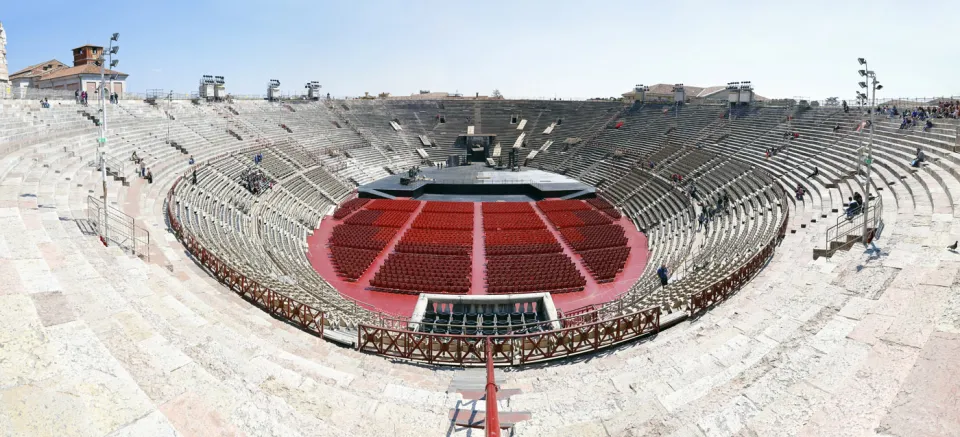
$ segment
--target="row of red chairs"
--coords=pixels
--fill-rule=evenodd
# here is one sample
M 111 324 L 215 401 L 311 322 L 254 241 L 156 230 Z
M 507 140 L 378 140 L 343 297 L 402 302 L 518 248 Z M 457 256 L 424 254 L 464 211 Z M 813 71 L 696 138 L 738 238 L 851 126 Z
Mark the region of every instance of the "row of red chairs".
M 585 251 L 579 253 L 584 264 L 590 272 L 593 277 L 599 282 L 605 282 L 613 280 L 619 272 L 621 272 L 630 253 L 630 247 L 626 246 L 621 246 Z
M 525 202 L 484 202 L 481 207 L 484 215 L 489 214 L 518 213 L 533 213 L 534 211 L 530 204 Z
M 528 213 L 504 214 L 484 214 L 483 219 L 484 231 L 499 230 L 537 229 L 545 229 L 546 226 L 538 215 L 533 212 Z
M 452 245 L 447 245 L 424 243 L 408 243 L 398 242 L 395 248 L 397 252 L 430 254 L 435 255 L 454 255 L 469 256 L 472 251 L 472 247 L 468 247 Z
M 508 245 L 486 246 L 486 256 L 491 257 L 495 256 L 514 255 L 552 253 L 562 252 L 562 247 L 557 241 L 550 243 L 535 243 Z
M 400 228 L 409 220 L 410 212 L 391 210 L 369 210 L 365 209 L 358 212 L 347 219 L 344 223 L 355 225 L 370 225 L 388 227 Z
M 622 216 L 620 212 L 617 209 L 613 208 L 605 208 L 600 210 L 609 216 L 614 219 L 620 219 Z
M 406 199 L 376 199 L 366 204 L 366 209 L 371 210 L 388 210 L 414 212 L 419 206 L 421 201 Z
M 370 283 L 374 287 L 405 292 L 418 293 L 424 292 L 437 293 L 465 293 L 469 291 L 472 271 L 472 263 L 469 256 L 440 256 L 427 254 L 394 252 L 387 259 Z
M 430 201 L 424 207 L 423 212 L 457 213 L 474 213 L 474 202 L 456 202 Z
M 589 205 L 580 200 L 545 200 L 537 202 L 537 205 L 540 210 L 544 212 L 559 211 L 564 211 L 587 210 L 591 209 Z
M 473 243 L 473 232 L 469 231 L 455 230 L 443 230 L 421 229 L 412 228 L 407 231 L 400 240 L 400 243 L 420 243 L 472 247 Z
M 358 249 L 349 247 L 335 246 L 330 247 L 331 255 L 331 259 L 336 272 L 340 275 L 350 280 L 357 280 L 368 269 L 379 253 L 379 251 L 374 250 Z
M 612 209 L 613 205 L 603 198 L 598 197 L 589 199 L 585 201 L 597 209 L 603 210 L 604 209 Z
M 467 285 L 437 284 L 431 283 L 427 283 L 410 279 L 399 279 L 392 278 L 380 281 L 371 280 L 371 285 L 383 291 L 397 292 L 401 293 L 410 294 L 430 293 L 433 294 L 467 294 L 471 288 Z
M 487 277 L 488 293 L 511 293 L 537 291 L 582 289 L 586 282 L 584 278 L 567 255 L 560 253 L 545 254 L 500 256 L 487 259 Z
M 566 211 L 553 211 L 545 213 L 548 219 L 558 228 L 590 226 L 608 224 L 612 223 L 611 217 L 592 209 L 588 210 Z
M 628 243 L 623 228 L 618 225 L 599 225 L 601 226 L 578 227 L 564 228 L 560 230 L 561 235 L 574 250 L 578 252 L 588 250 L 620 246 L 624 246 Z
M 342 224 L 334 227 L 329 243 L 332 246 L 350 247 L 354 248 L 374 250 L 378 251 L 383 249 L 389 241 L 393 239 L 399 229 L 395 228 Z
M 472 213 L 466 214 L 460 213 L 421 212 L 411 226 L 412 228 L 429 229 L 473 230 L 474 225 L 474 217 Z
M 484 233 L 484 239 L 486 247 L 501 245 L 515 245 L 545 243 L 553 243 L 557 242 L 554 234 L 545 229 L 535 229 L 533 230 L 500 230 L 488 231 Z
M 352 212 L 357 210 L 361 208 L 370 201 L 370 199 L 362 198 L 355 198 L 345 202 L 338 207 L 333 216 L 333 218 L 339 220 L 347 216 Z

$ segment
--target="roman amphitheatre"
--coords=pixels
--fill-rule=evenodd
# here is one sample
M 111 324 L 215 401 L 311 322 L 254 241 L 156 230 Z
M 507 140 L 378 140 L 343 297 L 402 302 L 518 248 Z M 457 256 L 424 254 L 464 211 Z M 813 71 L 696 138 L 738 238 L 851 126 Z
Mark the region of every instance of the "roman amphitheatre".
M 955 198 L 960 189 L 956 102 L 948 99 L 857 104 L 759 99 L 747 83 L 709 89 L 677 85 L 639 86 L 619 100 L 518 100 L 464 96 L 340 99 L 317 95 L 263 99 L 204 93 L 204 78 L 193 96 L 123 93 L 115 103 L 80 102 L 73 92 L 15 87 L 0 100 L 0 321 L 0 435 L 97 436 L 329 435 L 704 436 L 829 435 L 942 436 L 960 435 L 960 306 Z

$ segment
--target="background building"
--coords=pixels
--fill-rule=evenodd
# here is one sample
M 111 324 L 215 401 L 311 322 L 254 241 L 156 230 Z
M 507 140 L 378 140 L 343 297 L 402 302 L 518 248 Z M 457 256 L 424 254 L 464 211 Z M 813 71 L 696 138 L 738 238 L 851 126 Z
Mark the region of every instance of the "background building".
M 9 78 L 13 88 L 31 88 L 65 90 L 69 91 L 84 90 L 93 95 L 96 91 L 101 78 L 101 68 L 95 62 L 102 54 L 103 50 L 102 46 L 86 45 L 73 49 L 73 66 L 69 67 L 64 63 L 56 59 L 32 65 L 13 73 Z M 127 74 L 107 69 L 105 71 L 108 90 L 122 96 L 126 89 Z

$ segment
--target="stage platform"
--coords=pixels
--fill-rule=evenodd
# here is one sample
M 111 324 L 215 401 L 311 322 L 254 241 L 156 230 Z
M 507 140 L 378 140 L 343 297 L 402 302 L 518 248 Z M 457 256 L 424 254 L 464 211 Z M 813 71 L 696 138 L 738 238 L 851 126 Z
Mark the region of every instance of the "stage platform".
M 426 200 L 465 201 L 522 201 L 541 200 L 547 198 L 589 198 L 597 196 L 595 188 L 569 177 L 540 170 L 521 167 L 521 171 L 499 170 L 477 162 L 466 166 L 436 168 L 422 166 L 416 180 L 407 185 L 401 183 L 402 178 L 407 177 L 406 173 L 391 176 L 365 185 L 358 188 L 358 196 L 370 198 L 387 198 L 402 197 Z

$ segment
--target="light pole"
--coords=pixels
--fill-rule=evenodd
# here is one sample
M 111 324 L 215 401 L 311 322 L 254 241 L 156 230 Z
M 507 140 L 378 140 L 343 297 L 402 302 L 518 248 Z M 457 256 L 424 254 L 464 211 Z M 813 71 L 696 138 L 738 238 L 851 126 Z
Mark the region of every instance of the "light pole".
M 167 134 L 166 143 L 170 145 L 170 130 L 172 121 L 170 117 L 170 113 L 172 113 L 172 99 L 173 89 L 168 93 L 167 100 L 168 105 L 167 124 Z
M 883 88 L 878 82 L 874 71 L 868 69 L 867 61 L 863 58 L 858 58 L 859 64 L 864 66 L 864 69 L 858 71 L 861 77 L 867 78 L 866 81 L 859 82 L 860 87 L 872 92 L 870 99 L 870 105 L 868 109 L 870 113 L 870 130 L 868 144 L 866 152 L 867 155 L 864 161 L 866 168 L 866 175 L 864 185 L 864 191 L 863 220 L 864 226 L 862 243 L 867 244 L 869 235 L 868 224 L 870 200 L 870 177 L 872 162 L 872 152 L 875 114 L 876 110 L 876 91 Z
M 101 174 L 103 195 L 103 206 L 104 214 L 101 228 L 101 232 L 104 244 L 107 244 L 108 238 L 108 199 L 106 174 L 105 149 L 107 130 L 107 119 L 105 101 L 105 58 L 103 52 L 94 63 L 100 67 L 101 78 L 99 90 L 101 119 L 98 125 L 99 136 L 98 139 L 98 150 Z M 110 39 L 109 46 L 109 60 L 111 68 L 116 67 L 119 61 L 113 60 L 112 55 L 118 53 L 119 47 L 112 44 L 117 41 L 120 33 L 113 33 Z
M 864 126 L 862 120 L 860 125 L 857 130 L 858 132 L 857 165 L 856 170 L 858 177 L 861 173 L 862 169 L 862 161 L 861 156 L 864 147 L 863 142 L 863 136 Z M 866 94 L 862 93 L 858 90 L 856 93 L 857 99 L 857 103 L 862 113 L 863 108 L 867 105 L 868 100 Z M 861 184 L 861 191 L 863 191 L 863 185 Z

